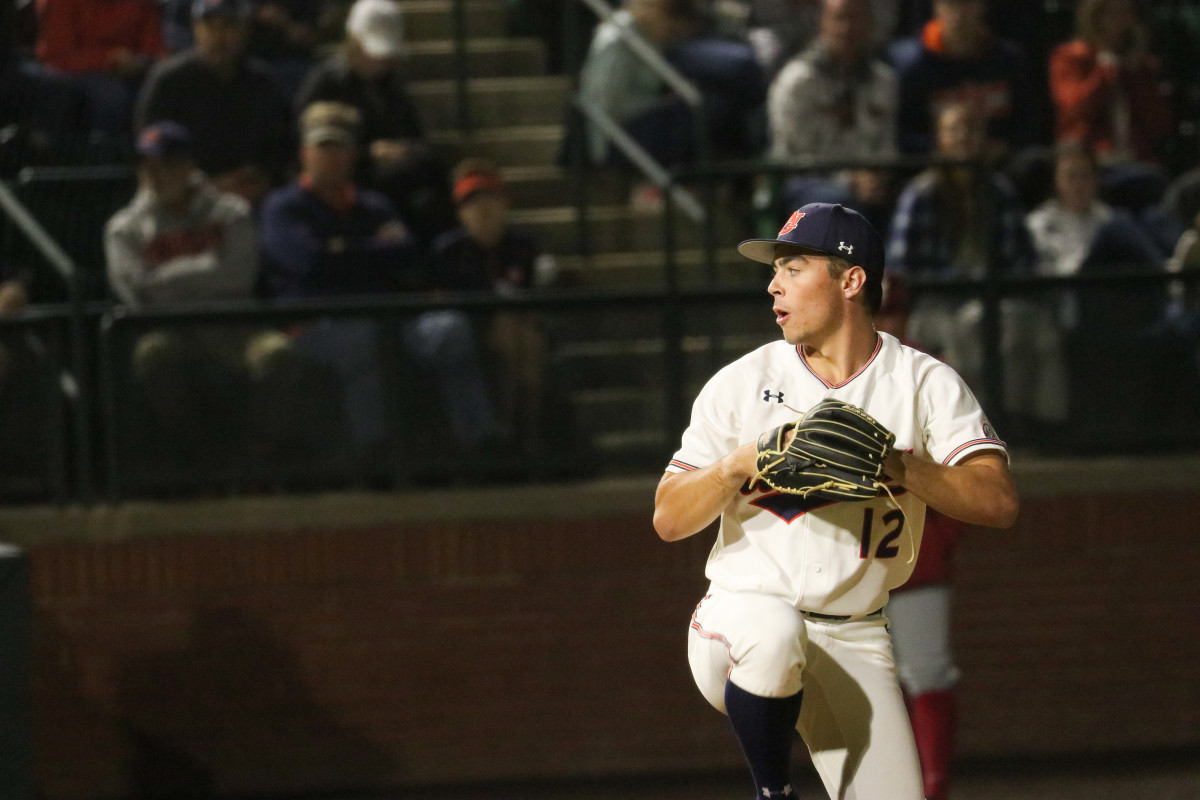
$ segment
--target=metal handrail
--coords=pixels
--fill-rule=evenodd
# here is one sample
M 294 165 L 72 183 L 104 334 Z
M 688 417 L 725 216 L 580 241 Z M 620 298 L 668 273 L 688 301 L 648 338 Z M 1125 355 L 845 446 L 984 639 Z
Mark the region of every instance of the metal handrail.
M 739 285 L 627 289 L 537 289 L 511 297 L 500 297 L 488 292 L 462 292 L 427 295 L 310 299 L 268 303 L 256 300 L 230 301 L 155 309 L 131 309 L 98 303 L 39 305 L 0 319 L 0 331 L 79 318 L 88 326 L 100 323 L 100 392 L 81 393 L 79 405 L 90 420 L 96 413 L 106 432 L 110 457 L 113 450 L 112 425 L 117 409 L 111 404 L 115 369 L 108 338 L 121 328 L 181 325 L 198 322 L 270 321 L 279 324 L 328 316 L 393 317 L 417 314 L 427 310 L 453 308 L 477 312 L 493 310 L 561 311 L 565 309 L 612 308 L 671 311 L 678 317 L 685 309 L 714 308 L 732 302 L 766 301 L 764 280 L 748 278 Z M 1130 268 L 1095 274 L 1057 276 L 1007 275 L 989 278 L 914 278 L 909 282 L 913 291 L 955 295 L 977 294 L 989 286 L 1000 296 L 1107 285 L 1145 286 L 1175 284 L 1200 285 L 1200 268 L 1171 273 L 1151 272 Z M 680 420 L 686 420 L 687 403 L 674 381 L 664 381 L 664 415 L 673 434 Z M 80 476 L 78 499 L 89 502 L 95 498 L 83 494 L 84 487 L 97 485 L 92 464 Z M 681 359 L 664 338 L 664 359 Z M 110 481 L 120 482 L 112 462 L 108 467 Z M 74 438 L 79 445 L 86 445 L 87 436 Z M 681 366 L 667 368 L 682 373 Z
M 0 180 L 0 209 L 64 281 L 67 287 L 70 312 L 68 324 L 70 335 L 70 372 L 63 375 L 63 386 L 72 402 L 72 419 L 77 446 L 76 453 L 76 469 L 81 495 L 86 502 L 92 496 L 91 471 L 91 446 L 88 428 L 88 414 L 92 403 L 85 326 L 85 301 L 79 270 L 73 261 L 29 211 L 6 183 Z
M 614 143 L 632 163 L 636 166 L 658 187 L 670 193 L 672 200 L 694 223 L 701 224 L 707 219 L 706 210 L 687 190 L 675 183 L 669 171 L 659 163 L 643 148 L 614 120 L 597 105 L 577 96 L 573 102 L 580 112 Z
M 47 263 L 60 277 L 69 290 L 74 286 L 77 270 L 73 261 L 61 247 L 29 211 L 6 183 L 0 180 L 0 209 L 26 237 Z
M 709 274 L 713 271 L 716 250 L 712 223 L 714 199 L 710 181 L 705 183 L 702 203 L 697 201 L 682 187 L 677 186 L 671 174 L 632 139 L 619 125 L 600 109 L 582 99 L 576 89 L 571 107 L 573 120 L 589 120 L 636 166 L 664 193 L 663 231 L 665 284 L 668 296 L 673 296 L 679 289 L 677 248 L 675 238 L 675 209 L 679 208 L 700 226 L 705 241 L 704 256 Z M 709 161 L 708 122 L 702 93 L 633 28 L 620 23 L 613 8 L 603 0 L 579 0 L 603 21 L 612 23 L 623 43 L 687 105 L 692 116 L 695 156 L 698 163 L 707 165 Z M 667 363 L 669 394 L 666 400 L 670 428 L 678 427 L 681 418 L 676 409 L 683 403 L 682 331 L 683 325 L 678 303 L 669 303 L 663 321 L 663 331 L 668 353 Z M 586 172 L 590 167 L 591 155 L 587 151 L 587 127 L 581 124 L 571 157 L 580 251 L 586 259 L 590 254 L 588 243 L 588 204 Z M 568 5 L 567 35 L 578 39 L 577 5 L 573 2 Z M 567 41 L 567 52 L 582 52 L 581 41 Z
M 673 66 L 639 33 L 616 18 L 616 10 L 603 0 L 577 0 L 603 21 L 612 23 L 621 39 L 641 61 L 687 105 L 695 121 L 694 132 L 697 161 L 702 164 L 708 163 L 708 125 L 703 96 L 699 89 Z M 571 108 L 577 109 L 590 121 L 636 166 L 660 189 L 699 225 L 705 225 L 711 217 L 711 201 L 703 205 L 679 191 L 666 168 L 659 164 L 625 132 L 619 124 L 596 106 L 583 100 L 577 92 Z M 573 165 L 577 186 L 586 184 L 582 172 L 587 169 L 590 158 L 580 152 Z M 577 193 L 581 236 L 586 229 L 587 206 L 586 193 L 581 191 Z M 580 51 L 581 42 L 567 42 L 568 52 Z M 569 24 L 568 31 L 577 35 L 578 24 Z M 567 12 L 573 15 L 578 6 L 572 2 Z M 579 249 L 586 254 L 590 249 L 584 244 Z M 580 141 L 576 147 L 586 148 Z
M 699 90 L 670 64 L 659 52 L 636 31 L 614 20 L 616 10 L 603 0 L 578 0 L 594 12 L 598 17 L 607 22 L 616 22 L 619 34 L 624 42 L 629 45 L 635 54 L 644 62 L 677 94 L 690 106 L 695 107 L 703 104 L 703 98 Z

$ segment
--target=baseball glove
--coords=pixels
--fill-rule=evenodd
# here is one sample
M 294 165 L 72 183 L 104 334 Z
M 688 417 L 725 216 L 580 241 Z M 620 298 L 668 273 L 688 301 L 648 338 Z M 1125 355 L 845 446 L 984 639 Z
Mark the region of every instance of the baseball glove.
M 881 480 L 884 460 L 896 437 L 858 406 L 836 400 L 825 400 L 815 406 L 796 421 L 787 423 L 761 435 L 757 443 L 757 462 L 759 471 L 750 486 L 760 480 L 776 491 L 831 501 L 861 501 L 871 499 L 887 492 Z M 794 430 L 796 435 L 788 443 L 788 434 Z

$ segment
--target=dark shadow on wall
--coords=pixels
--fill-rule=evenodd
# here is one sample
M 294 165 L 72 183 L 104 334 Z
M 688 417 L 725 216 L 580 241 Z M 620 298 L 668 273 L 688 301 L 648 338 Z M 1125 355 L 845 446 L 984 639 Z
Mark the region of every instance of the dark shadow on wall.
M 127 749 L 121 739 L 113 735 L 115 719 L 84 691 L 85 679 L 84 655 L 66 627 L 59 623 L 54 615 L 34 610 L 32 626 L 32 667 L 30 680 L 35 798 L 41 800 L 77 794 L 82 790 L 107 794 L 110 787 L 103 765 L 120 763 L 127 755 Z
M 213 608 L 197 614 L 189 647 L 131 658 L 121 666 L 117 680 L 117 705 L 125 715 L 133 750 L 123 765 L 132 800 L 193 800 L 228 795 L 374 790 L 394 770 L 393 759 L 338 721 L 314 699 L 312 682 L 321 676 L 306 676 L 300 671 L 295 653 L 276 639 L 271 631 L 239 609 Z

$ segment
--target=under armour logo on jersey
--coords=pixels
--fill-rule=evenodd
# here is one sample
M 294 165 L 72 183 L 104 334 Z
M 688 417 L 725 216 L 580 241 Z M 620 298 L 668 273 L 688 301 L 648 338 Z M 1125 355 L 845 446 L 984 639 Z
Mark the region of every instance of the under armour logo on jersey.
M 774 398 L 778 404 L 783 404 L 784 395 L 781 391 L 773 393 L 768 389 L 763 391 L 763 401 L 769 403 Z
M 793 790 L 789 783 L 780 791 L 773 792 L 766 787 L 762 787 L 761 792 L 762 797 L 766 798 L 791 796 L 793 794 Z
M 778 235 L 781 236 L 795 229 L 799 220 L 805 216 L 805 213 L 795 211 L 780 230 Z
M 844 251 L 848 254 L 852 254 L 853 250 L 853 245 L 846 245 L 844 241 L 841 241 L 838 248 L 840 251 Z

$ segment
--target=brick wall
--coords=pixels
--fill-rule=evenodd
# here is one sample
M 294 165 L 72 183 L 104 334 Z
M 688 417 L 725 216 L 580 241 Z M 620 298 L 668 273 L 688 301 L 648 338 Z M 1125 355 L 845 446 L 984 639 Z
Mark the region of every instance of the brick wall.
M 167 507 L 140 518 L 130 509 L 53 524 L 52 514 L 35 523 L 0 519 L 0 538 L 25 540 L 33 575 L 35 764 L 37 784 L 48 800 L 245 793 L 735 768 L 741 760 L 723 719 L 704 704 L 690 683 L 685 654 L 687 619 L 704 586 L 702 571 L 711 535 L 669 545 L 659 542 L 648 522 L 652 483 L 627 504 L 573 501 L 538 504 L 500 492 L 471 519 L 437 519 L 465 498 L 447 495 L 431 501 L 443 514 L 364 512 L 288 500 L 286 521 L 230 503 L 187 509 Z M 1200 745 L 1200 639 L 1191 600 L 1200 595 L 1200 551 L 1194 546 L 1200 491 L 1029 498 L 1013 531 L 974 531 L 959 552 L 955 632 L 963 674 L 963 751 L 974 755 Z

